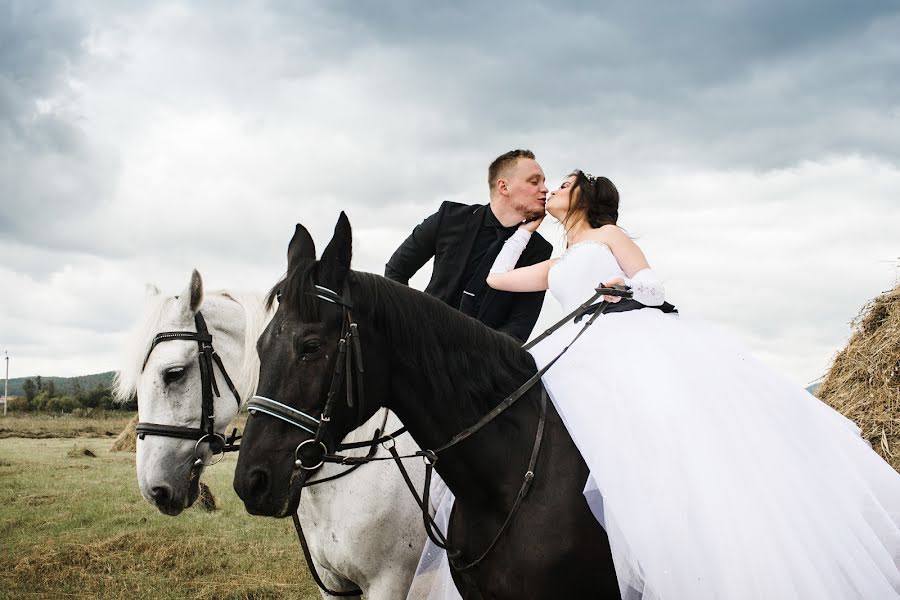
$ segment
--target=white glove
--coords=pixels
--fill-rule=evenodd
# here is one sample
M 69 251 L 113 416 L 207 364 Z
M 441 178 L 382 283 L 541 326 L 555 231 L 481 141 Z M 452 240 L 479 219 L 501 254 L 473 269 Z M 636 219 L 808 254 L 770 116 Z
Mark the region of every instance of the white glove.
M 501 273 L 505 273 L 514 269 L 516 264 L 521 256 L 529 241 L 532 233 L 524 229 L 519 228 L 515 231 L 512 236 L 505 241 L 490 270 L 490 274 Z
M 638 272 L 631 278 L 624 278 L 624 285 L 630 287 L 633 293 L 633 299 L 647 306 L 657 306 L 662 305 L 665 300 L 665 290 L 664 286 L 656 277 L 649 267 Z

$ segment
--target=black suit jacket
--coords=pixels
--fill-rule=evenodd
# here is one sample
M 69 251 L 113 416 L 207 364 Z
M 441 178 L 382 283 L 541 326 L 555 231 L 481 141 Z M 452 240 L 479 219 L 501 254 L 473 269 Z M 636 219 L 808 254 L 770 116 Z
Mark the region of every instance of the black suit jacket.
M 482 224 L 487 205 L 467 205 L 449 201 L 443 203 L 438 211 L 420 223 L 394 253 L 386 265 L 385 277 L 408 286 L 409 279 L 433 256 L 435 260 L 432 276 L 425 292 L 451 305 L 454 294 L 466 283 L 461 280 L 477 234 Z M 495 290 L 485 285 L 477 320 L 492 328 L 512 336 L 524 342 L 530 335 L 541 309 L 545 292 L 514 293 Z M 534 233 L 516 265 L 520 267 L 536 264 L 549 258 L 553 247 L 540 234 Z

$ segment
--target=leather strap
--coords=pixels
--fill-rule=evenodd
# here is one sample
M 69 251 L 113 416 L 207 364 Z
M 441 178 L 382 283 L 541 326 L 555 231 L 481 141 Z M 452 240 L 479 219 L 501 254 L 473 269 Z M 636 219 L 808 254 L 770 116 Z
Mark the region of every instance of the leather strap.
M 308 546 L 297 512 L 293 512 L 292 518 L 300 543 L 303 552 L 311 574 L 319 588 L 328 594 L 337 597 L 362 596 L 363 592 L 359 589 L 355 589 L 350 591 L 340 592 L 329 589 L 320 578 L 312 559 Z
M 284 421 L 309 433 L 315 434 L 317 429 L 321 425 L 321 420 L 274 400 L 261 396 L 253 396 L 247 404 L 248 411 L 252 413 L 255 411 L 263 413 Z
M 460 550 L 450 550 L 446 537 L 429 513 L 430 495 L 430 485 L 432 477 L 432 472 L 437 461 L 437 456 L 426 462 L 426 473 L 422 496 L 421 499 L 402 461 L 403 456 L 399 456 L 394 447 L 388 448 L 408 488 L 422 511 L 423 522 L 428 536 L 435 545 L 447 551 L 449 560 L 456 571 L 464 571 L 472 568 L 484 560 L 497 543 L 512 521 L 522 502 L 527 495 L 534 479 L 536 466 L 542 444 L 545 427 L 547 410 L 547 398 L 546 391 L 542 390 L 541 401 L 541 411 L 529 464 L 515 501 L 506 518 L 488 546 L 477 558 L 467 563 L 459 563 Z

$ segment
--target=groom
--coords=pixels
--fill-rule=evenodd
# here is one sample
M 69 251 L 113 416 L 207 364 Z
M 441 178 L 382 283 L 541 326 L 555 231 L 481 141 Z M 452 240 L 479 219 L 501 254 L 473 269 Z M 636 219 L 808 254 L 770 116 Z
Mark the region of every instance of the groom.
M 408 286 L 409 279 L 433 256 L 433 273 L 425 292 L 477 319 L 488 326 L 524 342 L 530 335 L 541 309 L 545 292 L 514 293 L 495 290 L 486 285 L 485 281 L 491 267 L 504 242 L 522 222 L 544 216 L 547 192 L 543 171 L 530 150 L 512 150 L 493 160 L 489 168 L 490 203 L 486 205 L 469 205 L 445 201 L 437 211 L 420 223 L 394 253 L 386 265 L 385 277 Z M 552 249 L 550 244 L 536 232 L 531 238 L 516 267 L 527 266 L 549 259 Z

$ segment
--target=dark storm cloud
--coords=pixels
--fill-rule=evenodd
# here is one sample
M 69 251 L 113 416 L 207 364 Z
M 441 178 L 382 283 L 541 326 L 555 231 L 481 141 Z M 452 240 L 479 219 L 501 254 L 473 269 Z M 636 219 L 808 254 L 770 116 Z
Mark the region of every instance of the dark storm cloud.
M 524 128 L 533 132 L 551 127 L 607 142 L 597 150 L 610 154 L 626 152 L 634 159 L 771 168 L 837 153 L 858 152 L 898 159 L 898 146 L 891 141 L 900 133 L 900 45 L 896 32 L 900 26 L 900 9 L 895 2 L 849 3 L 831 1 L 768 3 L 582 3 L 458 3 L 436 7 L 413 2 L 331 3 L 333 28 L 341 27 L 343 46 L 385 46 L 416 61 L 403 80 L 385 81 L 385 85 L 405 87 L 459 116 L 458 137 L 443 140 L 451 146 L 475 135 L 493 139 Z
M 70 104 L 68 75 L 84 54 L 83 43 L 88 33 L 87 22 L 67 9 L 68 3 L 7 2 L 0 5 L 0 143 L 0 204 L 3 213 L 0 219 L 0 235 L 23 239 L 39 239 L 44 247 L 70 248 L 94 245 L 79 236 L 84 233 L 59 226 L 74 216 L 82 216 L 108 197 L 114 177 L 114 162 L 91 142 L 79 118 L 77 108 Z
M 520 2 L 483 3 L 347 2 L 277 2 L 225 11 L 211 4 L 179 7 L 187 16 L 173 24 L 186 62 L 198 61 L 196 90 L 159 90 L 160 101 L 200 111 L 222 104 L 246 119 L 251 128 L 278 122 L 268 103 L 276 89 L 294 83 L 301 98 L 315 76 L 352 71 L 369 82 L 355 102 L 374 107 L 368 122 L 354 123 L 349 133 L 361 140 L 380 136 L 392 159 L 376 158 L 385 186 L 369 185 L 341 201 L 390 204 L 389 183 L 401 162 L 448 156 L 459 173 L 485 158 L 467 155 L 475 146 L 487 155 L 530 140 L 563 155 L 567 148 L 602 164 L 685 163 L 697 166 L 768 169 L 836 154 L 861 153 L 897 161 L 900 128 L 900 42 L 895 38 L 900 18 L 895 2 L 664 3 Z M 104 148 L 92 133 L 92 123 L 82 117 L 69 77 L 86 59 L 85 41 L 91 33 L 118 28 L 117 17 L 135 27 L 147 15 L 114 4 L 79 13 L 68 4 L 12 2 L 1 8 L 0 99 L 0 150 L 7 158 L 0 167 L 0 189 L 5 209 L 0 233 L 22 238 L 37 234 L 45 223 L 100 210 L 113 193 L 121 148 Z M 86 250 L 100 231 L 82 235 L 57 227 L 45 244 Z M 410 140 L 394 139 L 389 132 L 417 118 L 394 108 L 404 102 L 429 109 Z M 342 125 L 342 115 L 309 114 L 309 119 L 333 119 L 336 132 Z M 452 177 L 445 177 L 439 186 L 452 191 Z

